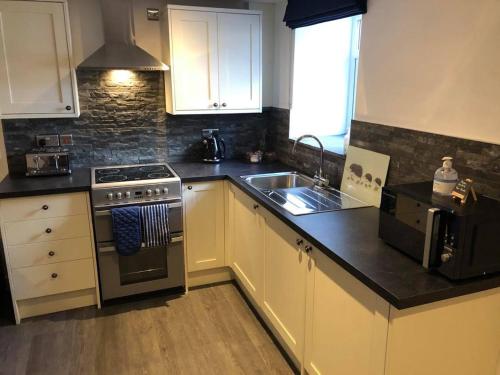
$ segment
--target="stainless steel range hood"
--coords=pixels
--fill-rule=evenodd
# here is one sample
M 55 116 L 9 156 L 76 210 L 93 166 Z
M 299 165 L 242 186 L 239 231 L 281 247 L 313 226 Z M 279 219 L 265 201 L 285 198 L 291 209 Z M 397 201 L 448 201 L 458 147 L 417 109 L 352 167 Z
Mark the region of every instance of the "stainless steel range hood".
M 105 44 L 85 60 L 77 67 L 81 69 L 104 70 L 118 69 L 122 70 L 149 71 L 163 71 L 169 69 L 167 65 L 163 63 L 141 48 L 136 45 L 135 38 L 133 6 L 133 0 L 101 0 L 101 7 L 103 19 Z

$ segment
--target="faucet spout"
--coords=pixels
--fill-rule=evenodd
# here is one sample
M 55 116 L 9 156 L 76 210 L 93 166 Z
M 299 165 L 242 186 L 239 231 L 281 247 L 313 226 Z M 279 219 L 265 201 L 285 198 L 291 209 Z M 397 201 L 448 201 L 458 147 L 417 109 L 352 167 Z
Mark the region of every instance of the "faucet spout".
M 322 143 L 318 137 L 308 134 L 306 134 L 299 137 L 295 140 L 294 145 L 292 150 L 292 154 L 294 154 L 296 149 L 297 144 L 303 139 L 308 138 L 314 139 L 318 143 L 320 151 L 319 169 L 318 174 L 314 176 L 317 185 L 321 187 L 328 186 L 329 182 L 327 178 L 323 175 L 324 147 Z

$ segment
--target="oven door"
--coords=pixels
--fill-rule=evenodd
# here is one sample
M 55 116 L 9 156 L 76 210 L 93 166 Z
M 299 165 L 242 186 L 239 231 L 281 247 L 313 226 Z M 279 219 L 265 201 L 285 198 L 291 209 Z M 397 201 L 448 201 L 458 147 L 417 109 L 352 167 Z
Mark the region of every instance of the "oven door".
M 169 223 L 171 234 L 171 241 L 168 245 L 163 247 L 143 248 L 136 254 L 129 256 L 122 256 L 117 253 L 113 238 L 111 214 L 109 207 L 95 208 L 94 215 L 101 293 L 103 300 L 107 300 L 137 294 L 177 287 L 185 286 L 184 265 L 184 256 L 182 222 L 182 202 L 177 202 L 169 203 Z

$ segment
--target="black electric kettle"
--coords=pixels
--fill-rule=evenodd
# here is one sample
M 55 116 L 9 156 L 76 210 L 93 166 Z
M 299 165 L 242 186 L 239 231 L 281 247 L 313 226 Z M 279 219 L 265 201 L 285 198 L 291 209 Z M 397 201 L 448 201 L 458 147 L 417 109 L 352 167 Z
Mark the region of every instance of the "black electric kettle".
M 220 137 L 218 129 L 202 129 L 202 141 L 204 148 L 204 152 L 203 161 L 209 163 L 219 163 L 225 158 L 225 154 L 226 150 L 224 140 Z

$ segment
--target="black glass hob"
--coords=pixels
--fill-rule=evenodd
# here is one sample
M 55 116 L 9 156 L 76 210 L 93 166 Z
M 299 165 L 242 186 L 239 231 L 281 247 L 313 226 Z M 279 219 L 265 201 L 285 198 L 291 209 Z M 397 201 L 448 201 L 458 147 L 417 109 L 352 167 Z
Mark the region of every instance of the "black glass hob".
M 95 180 L 96 184 L 105 183 L 136 181 L 144 181 L 156 179 L 160 179 L 172 177 L 172 174 L 166 165 L 159 165 L 127 166 L 123 167 L 101 168 L 95 169 Z

